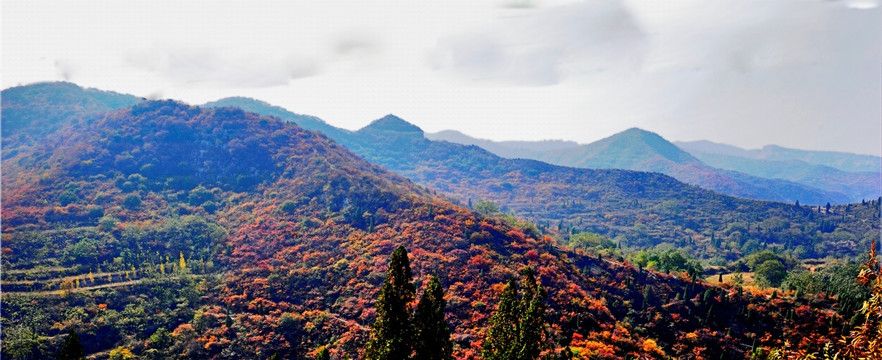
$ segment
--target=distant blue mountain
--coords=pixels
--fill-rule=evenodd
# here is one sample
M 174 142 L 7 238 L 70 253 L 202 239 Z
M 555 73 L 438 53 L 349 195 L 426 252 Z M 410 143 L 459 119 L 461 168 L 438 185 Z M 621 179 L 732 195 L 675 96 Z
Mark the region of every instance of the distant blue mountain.
M 502 143 L 473 139 L 465 135 L 451 136 L 447 133 L 435 133 L 435 139 L 467 144 L 476 144 L 480 147 L 482 143 L 505 144 L 508 152 L 498 152 L 501 146 L 490 146 L 484 147 L 499 155 L 516 153 L 521 157 L 539 160 L 554 164 L 574 167 L 600 169 L 623 169 L 664 173 L 684 182 L 696 185 L 725 194 L 745 198 L 789 202 L 799 201 L 805 204 L 845 203 L 854 200 L 841 191 L 817 188 L 812 186 L 783 179 L 772 179 L 751 175 L 747 173 L 712 167 L 657 134 L 637 128 L 633 128 L 587 145 L 569 146 L 540 151 L 521 146 L 518 153 L 509 149 L 517 147 L 512 142 Z

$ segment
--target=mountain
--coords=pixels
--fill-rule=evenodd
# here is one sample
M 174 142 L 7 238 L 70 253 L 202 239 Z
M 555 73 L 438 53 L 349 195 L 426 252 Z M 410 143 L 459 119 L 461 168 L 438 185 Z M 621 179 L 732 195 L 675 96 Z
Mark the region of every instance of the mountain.
M 288 121 L 293 122 L 305 128 L 321 132 L 329 136 L 338 137 L 349 132 L 344 129 L 340 129 L 330 125 L 317 117 L 292 113 L 283 108 L 255 99 L 243 97 L 230 97 L 206 103 L 201 106 L 208 108 L 217 108 L 222 107 L 239 108 L 246 111 L 255 112 L 268 116 L 286 119 Z
M 770 247 L 794 251 L 800 258 L 850 254 L 865 247 L 880 233 L 875 208 L 867 206 L 835 206 L 828 212 L 813 208 L 733 198 L 685 184 L 663 174 L 611 169 L 586 169 L 557 166 L 533 160 L 504 159 L 474 145 L 466 146 L 443 141 L 430 141 L 418 128 L 397 117 L 387 116 L 355 132 L 340 133 L 333 139 L 368 160 L 435 190 L 463 204 L 473 205 L 484 199 L 496 203 L 506 212 L 511 211 L 538 224 L 539 228 L 557 231 L 565 243 L 572 234 L 585 231 L 601 234 L 616 241 L 621 248 L 635 250 L 671 244 L 699 258 L 733 261 L 745 255 Z M 655 141 L 658 152 L 674 158 L 691 159 L 665 141 Z M 835 220 L 840 232 L 820 232 L 821 225 Z M 655 137 L 639 131 L 631 131 L 636 136 Z M 292 115 L 279 114 L 281 119 L 297 119 Z
M 857 202 L 878 197 L 882 192 L 882 159 L 873 156 L 828 152 L 816 152 L 782 148 L 775 146 L 767 146 L 760 150 L 746 150 L 728 145 L 701 141 L 676 144 L 709 165 L 761 177 L 787 180 L 848 195 L 851 202 Z
M 53 82 L 14 87 L 2 91 L 2 119 L 3 159 L 13 155 L 23 146 L 31 146 L 38 140 L 62 126 L 77 121 L 91 121 L 94 116 L 113 110 L 133 105 L 143 100 L 135 96 L 94 89 L 84 89 L 75 84 L 66 82 Z
M 446 130 L 435 133 L 425 133 L 427 139 L 439 141 L 447 141 L 453 143 L 468 145 L 475 145 L 505 158 L 532 158 L 539 153 L 556 150 L 578 148 L 579 144 L 571 141 L 557 140 L 531 141 L 494 141 L 474 138 L 454 130 Z
M 847 172 L 858 172 L 882 173 L 882 158 L 877 156 L 827 151 L 812 151 L 787 148 L 775 145 L 768 145 L 760 149 L 748 150 L 730 145 L 716 143 L 704 140 L 706 141 L 676 142 L 677 146 L 691 153 L 727 155 L 737 157 L 760 160 L 766 160 L 780 162 L 799 161 L 814 165 L 825 166 Z
M 524 151 L 518 154 L 524 157 L 564 166 L 599 169 L 624 169 L 657 172 L 672 176 L 684 182 L 733 196 L 755 199 L 788 202 L 799 201 L 806 204 L 847 203 L 850 199 L 844 194 L 834 191 L 827 191 L 785 180 L 763 178 L 734 171 L 715 168 L 708 165 L 656 134 L 638 128 L 633 128 L 590 144 L 544 151 Z M 498 152 L 490 150 L 498 155 L 512 152 Z M 448 138 L 456 143 L 457 138 Z
M 325 344 L 336 357 L 359 357 L 376 314 L 373 307 L 390 253 L 398 244 L 408 247 L 418 289 L 430 274 L 437 274 L 446 288 L 446 307 L 459 359 L 476 359 L 502 285 L 526 266 L 533 266 L 548 298 L 549 342 L 557 348 L 568 345 L 581 358 L 745 357 L 751 344 L 770 347 L 811 337 L 814 347 L 833 340 L 844 323 L 833 311 L 831 298 L 816 297 L 809 308 L 798 299 L 714 285 L 681 274 L 667 275 L 558 246 L 532 226 L 503 216 L 484 216 L 434 196 L 420 186 L 368 162 L 323 135 L 280 120 L 232 108 L 205 109 L 172 101 L 149 101 L 108 113 L 80 127 L 64 126 L 46 136 L 42 145 L 17 154 L 18 173 L 3 175 L 3 355 L 12 358 L 45 358 L 56 352 L 68 329 L 78 332 L 86 353 L 99 357 L 128 352 L 144 358 L 311 358 Z M 387 117 L 360 131 L 361 138 L 426 139 L 400 119 Z M 620 178 L 612 187 L 651 195 L 657 183 L 680 184 L 663 175 L 607 170 Z M 782 204 L 781 208 L 804 217 L 814 212 Z M 708 192 L 680 185 L 697 196 Z M 472 146 L 475 156 L 493 156 Z M 537 171 L 551 166 L 528 162 Z
M 692 154 L 705 163 L 718 168 L 736 171 L 760 177 L 786 180 L 819 188 L 846 194 L 851 202 L 859 202 L 863 200 L 877 198 L 882 192 L 882 172 L 849 172 L 822 165 L 810 164 L 800 160 L 789 160 L 779 161 L 756 159 L 737 156 L 694 152 Z

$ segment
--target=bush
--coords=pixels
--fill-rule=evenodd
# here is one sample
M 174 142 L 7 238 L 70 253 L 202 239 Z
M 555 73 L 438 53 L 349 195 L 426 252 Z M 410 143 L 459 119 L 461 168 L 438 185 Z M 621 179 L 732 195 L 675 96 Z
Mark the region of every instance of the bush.
M 69 204 L 78 202 L 79 200 L 78 196 L 73 192 L 70 190 L 66 190 L 59 195 L 58 199 L 59 203 L 63 206 L 65 206 Z
M 141 199 L 138 195 L 132 194 L 131 194 L 125 197 L 123 204 L 126 208 L 131 209 L 137 209 L 141 204 Z
M 292 201 L 288 200 L 283 202 L 280 207 L 280 211 L 283 213 L 288 214 L 292 214 L 296 211 L 297 205 Z

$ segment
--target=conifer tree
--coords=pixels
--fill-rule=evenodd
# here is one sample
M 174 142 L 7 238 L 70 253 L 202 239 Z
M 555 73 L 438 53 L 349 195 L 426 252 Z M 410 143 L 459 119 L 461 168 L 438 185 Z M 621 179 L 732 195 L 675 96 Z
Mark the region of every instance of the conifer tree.
M 500 296 L 500 300 L 495 313 L 491 316 L 489 328 L 483 346 L 482 355 L 487 360 L 505 360 L 514 359 L 517 352 L 518 337 L 520 330 L 520 308 L 518 300 L 518 286 L 514 279 L 510 279 L 508 283 Z
M 546 309 L 545 302 L 546 294 L 541 285 L 537 284 L 532 267 L 527 267 L 523 272 L 523 285 L 524 293 L 521 303 L 521 307 L 523 314 L 521 318 L 518 359 L 538 359 L 541 352 L 546 346 L 546 328 L 545 313 Z
M 547 344 L 545 313 L 546 308 L 545 303 L 546 295 L 544 289 L 537 283 L 532 268 L 526 268 L 522 273 L 523 277 L 522 281 L 523 295 L 519 298 L 519 292 L 518 285 L 514 280 L 510 280 L 502 294 L 496 311 L 491 318 L 490 325 L 483 347 L 482 354 L 487 360 L 527 360 L 538 359 L 541 352 L 546 348 Z
M 69 329 L 68 335 L 65 339 L 57 356 L 57 360 L 78 360 L 85 359 L 84 349 L 83 348 L 78 335 L 73 329 Z
M 366 358 L 380 360 L 402 360 L 411 358 L 413 350 L 413 330 L 410 304 L 413 300 L 415 295 L 415 286 L 411 283 L 412 275 L 406 249 L 402 245 L 391 254 L 389 267 L 376 304 L 377 317 L 372 329 L 371 339 L 366 348 Z
M 432 276 L 416 308 L 414 316 L 414 326 L 416 331 L 415 352 L 415 358 L 422 360 L 452 360 L 453 345 L 450 336 L 450 331 L 444 315 L 445 300 L 443 298 L 443 291 L 437 276 Z

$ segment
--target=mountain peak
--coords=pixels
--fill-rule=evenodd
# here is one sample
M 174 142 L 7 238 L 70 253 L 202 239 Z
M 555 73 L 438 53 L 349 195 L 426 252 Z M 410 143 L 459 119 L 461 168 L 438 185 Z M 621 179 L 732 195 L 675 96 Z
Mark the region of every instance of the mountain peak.
M 653 132 L 635 127 L 632 127 L 617 134 L 612 137 L 619 136 L 637 137 L 646 138 L 661 138 L 661 136 Z
M 638 164 L 655 161 L 654 159 L 664 159 L 678 164 L 699 163 L 696 159 L 656 133 L 634 127 L 585 146 L 587 153 L 594 159 L 589 167 L 606 168 L 634 168 Z M 651 168 L 650 171 L 660 171 L 661 168 Z
M 227 104 L 255 104 L 265 106 L 274 106 L 264 101 L 248 97 L 236 96 L 226 97 L 212 102 L 208 102 L 203 105 L 205 107 L 231 106 Z
M 416 133 L 423 134 L 423 130 L 416 126 L 392 114 L 389 114 L 372 122 L 362 130 L 368 129 L 372 130 L 389 131 L 405 133 Z

